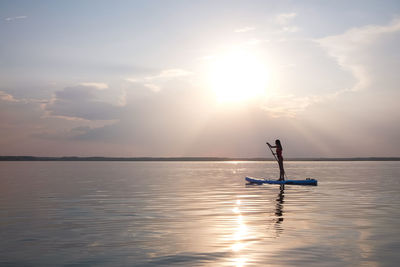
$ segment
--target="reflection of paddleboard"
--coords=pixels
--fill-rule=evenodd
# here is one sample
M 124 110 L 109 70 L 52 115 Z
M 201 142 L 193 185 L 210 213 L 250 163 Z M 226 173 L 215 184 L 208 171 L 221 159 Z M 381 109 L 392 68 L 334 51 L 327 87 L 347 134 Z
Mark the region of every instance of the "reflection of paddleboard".
M 245 180 L 251 183 L 260 184 L 265 184 L 263 183 L 270 184 L 280 184 L 291 185 L 289 184 L 296 185 L 312 185 L 316 186 L 317 184 L 317 180 L 308 178 L 304 180 L 283 180 L 285 181 L 270 180 L 255 178 L 250 177 L 246 177 Z

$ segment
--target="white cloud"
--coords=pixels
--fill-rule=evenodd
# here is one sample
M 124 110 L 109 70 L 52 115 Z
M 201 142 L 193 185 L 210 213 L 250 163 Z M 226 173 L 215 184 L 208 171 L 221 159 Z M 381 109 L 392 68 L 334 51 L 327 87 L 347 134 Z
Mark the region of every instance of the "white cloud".
M 297 13 L 291 12 L 293 13 L 285 13 L 279 14 L 274 17 L 273 16 L 272 23 L 276 26 L 280 28 L 281 29 L 273 31 L 273 33 L 282 34 L 293 33 L 298 32 L 302 29 L 301 28 L 295 25 L 293 25 L 293 20 L 297 17 Z
M 143 77 L 129 77 L 124 79 L 125 81 L 133 83 L 145 83 L 146 81 L 153 80 L 161 80 L 177 78 L 191 75 L 193 73 L 192 72 L 182 69 L 177 68 L 175 69 L 167 69 L 163 70 L 157 74 Z
M 128 82 L 135 83 L 139 82 L 140 80 L 136 78 L 125 78 L 124 80 Z
M 299 27 L 295 26 L 286 26 L 281 29 L 285 32 L 292 33 L 297 32 L 301 29 Z
M 375 56 L 370 53 L 385 53 L 385 51 L 371 51 L 372 44 L 379 42 L 383 36 L 393 33 L 397 33 L 400 32 L 400 19 L 396 19 L 389 24 L 384 26 L 376 25 L 365 26 L 365 27 L 351 29 L 341 35 L 331 36 L 316 40 L 327 52 L 332 57 L 336 60 L 341 67 L 350 71 L 357 80 L 357 82 L 353 87 L 348 89 L 351 91 L 357 91 L 370 85 L 372 81 L 371 78 L 375 75 L 368 70 L 371 66 L 367 59 Z M 374 60 L 378 60 L 376 56 Z
M 85 83 L 80 83 L 80 85 L 88 87 L 93 87 L 100 90 L 103 90 L 108 88 L 108 85 L 105 83 L 89 82 L 83 82 Z
M 293 12 L 291 13 L 284 13 L 276 15 L 274 20 L 276 24 L 282 25 L 286 25 L 294 19 L 297 15 L 297 14 Z
M 47 102 L 47 100 L 43 99 L 25 98 L 15 98 L 14 96 L 3 91 L 0 91 L 0 100 L 8 102 L 12 102 L 27 103 L 35 103 L 42 104 Z
M 28 17 L 26 16 L 16 16 L 14 17 L 9 17 L 5 18 L 5 21 L 12 21 L 16 20 L 25 19 Z
M 186 76 L 191 74 L 191 72 L 181 69 L 169 69 L 167 70 L 163 70 L 160 75 L 160 77 L 175 77 Z
M 239 28 L 234 31 L 237 33 L 242 33 L 252 31 L 256 30 L 255 29 L 255 27 L 242 27 L 244 28 Z
M 145 87 L 150 89 L 151 91 L 155 92 L 159 92 L 161 89 L 158 85 L 150 83 L 148 83 L 144 84 Z
M 123 79 L 126 81 L 132 83 L 140 84 L 154 92 L 158 92 L 161 91 L 165 83 L 171 80 L 179 78 L 188 76 L 192 74 L 192 72 L 182 69 L 177 68 L 173 69 L 166 69 L 161 71 L 157 74 L 143 77 L 130 77 Z
M 174 78 L 178 77 L 187 76 L 191 74 L 191 72 L 186 70 L 180 69 L 168 69 L 160 71 L 160 74 L 153 76 L 149 76 L 145 78 L 149 80 L 161 78 Z
M 0 91 L 0 100 L 11 102 L 17 102 L 17 101 L 13 96 L 2 91 Z

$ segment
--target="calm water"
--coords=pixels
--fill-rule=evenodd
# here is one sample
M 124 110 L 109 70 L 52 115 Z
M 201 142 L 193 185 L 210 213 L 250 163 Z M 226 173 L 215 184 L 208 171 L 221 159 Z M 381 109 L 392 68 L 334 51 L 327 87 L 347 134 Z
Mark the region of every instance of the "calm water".
M 278 174 L 277 165 L 273 162 L 18 162 L 0 162 L 0 265 L 36 265 L 160 266 L 289 266 L 293 265 L 332 266 L 398 266 L 400 256 L 400 162 L 286 162 L 286 170 L 289 178 L 300 179 L 311 177 L 319 180 L 318 187 L 266 185 L 245 185 L 244 176 L 261 176 L 273 178 Z

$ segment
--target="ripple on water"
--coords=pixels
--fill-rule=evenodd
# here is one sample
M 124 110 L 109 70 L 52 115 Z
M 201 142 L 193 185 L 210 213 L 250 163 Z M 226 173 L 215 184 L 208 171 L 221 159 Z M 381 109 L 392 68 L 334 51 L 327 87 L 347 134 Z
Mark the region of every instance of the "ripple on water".
M 400 247 L 399 240 L 400 162 L 288 162 L 287 172 L 294 178 L 313 177 L 318 179 L 319 185 L 315 187 L 264 185 L 246 185 L 244 179 L 246 175 L 272 177 L 276 174 L 276 164 L 269 162 L 70 162 L 31 162 L 9 163 L 1 162 L 0 212 L 1 216 L 0 265 L 85 265 L 186 266 L 313 265 L 317 266 L 392 265 L 400 260 L 397 252 Z

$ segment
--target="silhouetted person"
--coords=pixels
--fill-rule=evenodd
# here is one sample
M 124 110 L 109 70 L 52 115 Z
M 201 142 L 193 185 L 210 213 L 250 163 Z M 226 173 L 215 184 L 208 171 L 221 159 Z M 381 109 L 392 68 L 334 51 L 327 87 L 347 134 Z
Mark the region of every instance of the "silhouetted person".
M 276 148 L 276 154 L 279 166 L 280 171 L 280 175 L 279 180 L 281 181 L 285 180 L 285 174 L 283 165 L 282 146 L 280 140 L 276 139 L 278 140 L 275 140 L 275 146 L 273 146 L 268 143 L 266 144 L 271 148 Z

